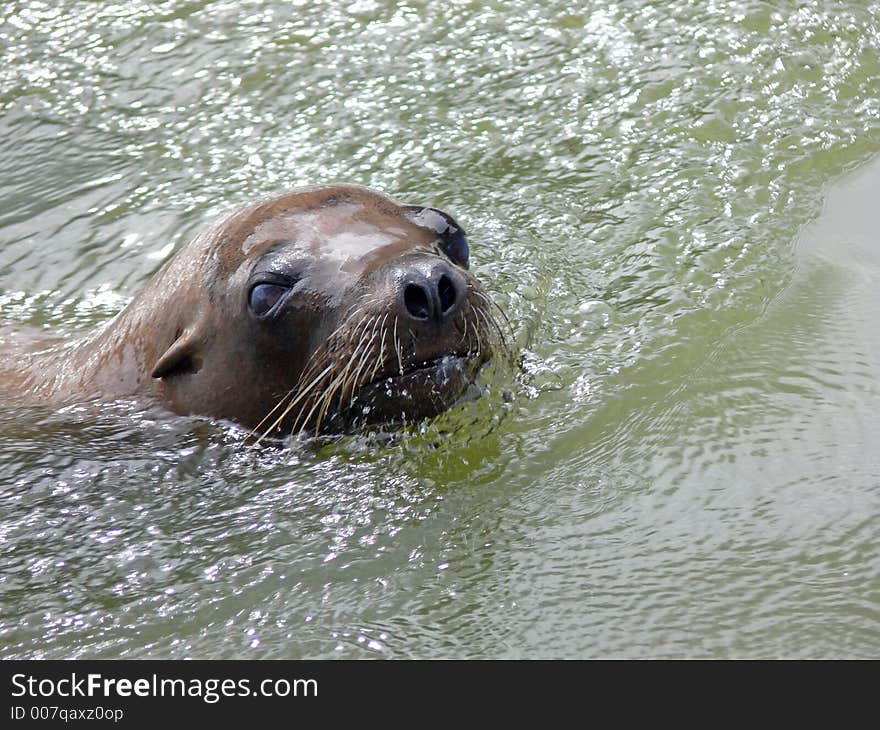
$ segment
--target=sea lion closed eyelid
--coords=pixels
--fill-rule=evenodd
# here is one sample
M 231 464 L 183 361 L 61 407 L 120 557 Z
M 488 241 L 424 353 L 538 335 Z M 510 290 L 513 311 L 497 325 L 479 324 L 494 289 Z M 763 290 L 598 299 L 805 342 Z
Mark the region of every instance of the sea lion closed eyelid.
M 248 297 L 248 304 L 252 313 L 258 317 L 263 317 L 271 312 L 278 304 L 285 295 L 290 291 L 291 287 L 286 285 L 269 282 L 259 282 L 251 287 Z

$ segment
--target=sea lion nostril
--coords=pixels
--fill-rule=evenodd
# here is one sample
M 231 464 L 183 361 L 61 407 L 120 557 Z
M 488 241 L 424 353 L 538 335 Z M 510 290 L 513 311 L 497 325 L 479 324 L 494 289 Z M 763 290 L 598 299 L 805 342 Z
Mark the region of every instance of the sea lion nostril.
M 443 315 L 447 315 L 455 305 L 457 298 L 457 293 L 455 285 L 449 277 L 444 274 L 440 278 L 438 282 L 438 292 L 440 304 L 440 310 Z
M 404 293 L 404 304 L 409 314 L 416 319 L 421 320 L 426 320 L 430 318 L 431 314 L 431 304 L 429 295 L 424 286 L 411 283 L 405 286 Z
M 422 321 L 434 320 L 441 322 L 452 316 L 456 312 L 462 298 L 462 286 L 448 268 L 434 267 L 426 272 L 418 269 L 410 269 L 402 293 L 402 303 L 406 313 L 415 320 Z

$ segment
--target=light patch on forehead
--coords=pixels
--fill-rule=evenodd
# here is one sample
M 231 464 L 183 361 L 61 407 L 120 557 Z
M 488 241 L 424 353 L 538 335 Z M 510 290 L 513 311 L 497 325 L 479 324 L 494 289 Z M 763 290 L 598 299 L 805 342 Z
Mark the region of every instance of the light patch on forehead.
M 341 268 L 353 265 L 380 249 L 406 240 L 407 233 L 403 228 L 395 226 L 380 226 L 358 218 L 357 214 L 363 210 L 365 206 L 349 203 L 342 203 L 329 208 L 286 212 L 260 222 L 242 243 L 242 249 L 245 254 L 261 243 L 268 241 L 288 240 L 293 244 L 304 249 L 317 258 L 335 260 Z
M 347 263 L 354 263 L 367 256 L 378 249 L 386 247 L 400 240 L 404 234 L 403 230 L 398 228 L 389 228 L 383 229 L 364 223 L 356 223 L 345 230 L 314 241 L 310 244 L 317 256 L 337 260 L 343 268 Z

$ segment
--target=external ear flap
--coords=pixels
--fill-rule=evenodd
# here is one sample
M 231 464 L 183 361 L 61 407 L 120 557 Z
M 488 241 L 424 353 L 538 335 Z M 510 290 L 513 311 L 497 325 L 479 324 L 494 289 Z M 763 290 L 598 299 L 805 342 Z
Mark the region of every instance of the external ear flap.
M 177 375 L 197 372 L 201 365 L 200 359 L 195 354 L 195 343 L 191 332 L 186 331 L 178 337 L 157 361 L 151 373 L 152 378 L 166 378 Z

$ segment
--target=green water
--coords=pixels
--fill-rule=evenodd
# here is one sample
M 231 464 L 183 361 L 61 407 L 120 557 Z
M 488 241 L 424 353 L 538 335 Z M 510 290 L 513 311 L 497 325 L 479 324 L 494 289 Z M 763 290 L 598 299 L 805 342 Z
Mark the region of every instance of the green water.
M 694 0 L 494 3 L 39 1 L 3 3 L 0 23 L 0 340 L 37 328 L 72 337 L 111 318 L 169 256 L 217 214 L 256 196 L 305 183 L 351 181 L 451 211 L 469 229 L 473 270 L 511 317 L 523 358 L 523 371 L 487 374 L 488 395 L 390 443 L 363 438 L 248 452 L 232 425 L 171 416 L 130 402 L 56 410 L 5 406 L 0 414 L 0 657 L 880 657 L 880 248 L 877 201 L 880 172 L 880 2 Z

